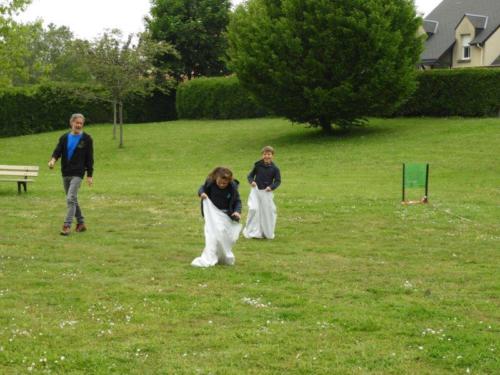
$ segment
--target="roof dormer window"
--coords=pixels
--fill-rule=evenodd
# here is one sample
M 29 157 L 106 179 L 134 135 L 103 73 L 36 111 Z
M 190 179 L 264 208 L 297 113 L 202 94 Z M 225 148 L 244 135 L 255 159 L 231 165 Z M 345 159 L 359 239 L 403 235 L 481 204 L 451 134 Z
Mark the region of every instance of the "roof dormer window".
M 470 44 L 472 40 L 472 38 L 470 34 L 463 34 L 462 36 L 461 34 L 462 55 L 462 59 L 465 60 L 470 60 L 471 57 Z

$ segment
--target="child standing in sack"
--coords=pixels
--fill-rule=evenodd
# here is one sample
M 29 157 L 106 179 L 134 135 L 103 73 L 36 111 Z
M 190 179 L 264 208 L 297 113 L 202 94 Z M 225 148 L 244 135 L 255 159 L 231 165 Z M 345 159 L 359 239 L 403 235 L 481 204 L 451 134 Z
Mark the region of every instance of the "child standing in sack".
M 232 247 L 238 238 L 242 227 L 239 223 L 241 216 L 241 208 L 242 206 L 238 189 L 239 182 L 233 178 L 233 173 L 228 168 L 222 167 L 217 167 L 211 172 L 203 185 L 199 189 L 198 194 L 201 199 L 202 209 L 202 214 L 205 220 L 205 247 L 201 256 L 193 260 L 191 264 L 198 267 L 208 267 L 217 264 L 224 264 L 233 265 L 236 260 L 232 252 Z
M 279 187 L 281 183 L 281 178 L 280 169 L 273 163 L 274 154 L 274 150 L 271 146 L 267 146 L 262 149 L 262 159 L 256 162 L 253 168 L 247 177 L 252 187 L 248 201 L 249 212 L 246 225 L 243 233 L 246 238 L 261 238 L 272 239 L 275 237 L 276 213 L 276 208 L 273 197 L 273 191 Z

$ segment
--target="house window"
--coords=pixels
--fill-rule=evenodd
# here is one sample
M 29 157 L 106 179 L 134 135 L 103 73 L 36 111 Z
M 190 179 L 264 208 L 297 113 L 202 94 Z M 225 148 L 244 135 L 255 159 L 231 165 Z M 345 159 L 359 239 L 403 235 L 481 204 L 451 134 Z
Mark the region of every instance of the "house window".
M 470 60 L 471 56 L 470 45 L 471 40 L 471 35 L 467 34 L 468 35 L 463 35 L 461 36 L 462 42 L 462 59 L 466 60 Z

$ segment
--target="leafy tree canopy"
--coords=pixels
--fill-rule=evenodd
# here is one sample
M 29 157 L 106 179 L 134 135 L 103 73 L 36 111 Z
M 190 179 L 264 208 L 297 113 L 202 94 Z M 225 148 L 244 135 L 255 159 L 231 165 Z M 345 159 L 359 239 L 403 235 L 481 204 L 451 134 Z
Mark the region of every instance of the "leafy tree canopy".
M 90 75 L 81 56 L 82 47 L 87 46 L 88 42 L 73 38 L 72 32 L 65 26 L 57 27 L 51 23 L 45 29 L 41 22 L 24 24 L 12 23 L 4 32 L 2 42 L 0 42 L 0 86 L 19 86 L 40 83 L 46 81 L 57 81 L 86 82 L 90 79 Z
M 151 17 L 146 19 L 147 28 L 150 32 L 153 39 L 167 42 L 174 46 L 179 53 L 181 58 L 174 66 L 175 72 L 178 77 L 183 76 L 190 78 L 196 76 L 214 76 L 226 73 L 226 69 L 224 60 L 227 44 L 225 33 L 229 20 L 230 0 L 152 0 Z
M 391 113 L 415 88 L 415 69 L 422 47 L 422 40 L 416 35 L 421 21 L 416 15 L 413 0 L 250 0 L 236 9 L 232 17 L 228 32 L 230 64 L 244 86 L 252 92 L 261 103 L 277 114 L 298 122 L 319 126 L 328 132 L 333 124 L 345 127 L 358 123 L 367 115 Z
M 24 9 L 27 5 L 31 3 L 32 0 L 0 0 L 0 42 L 2 41 L 3 35 L 10 25 L 12 21 L 11 16 L 16 13 Z
M 125 40 L 119 30 L 110 30 L 94 41 L 86 52 L 85 59 L 96 85 L 103 88 L 103 99 L 111 101 L 115 112 L 115 119 L 118 110 L 120 127 L 120 147 L 123 147 L 123 101 L 127 94 L 133 93 L 143 95 L 147 95 L 156 90 L 167 92 L 174 86 L 175 81 L 171 75 L 171 70 L 169 65 L 158 61 L 159 56 L 169 56 L 172 61 L 179 57 L 176 51 L 169 43 L 153 41 L 148 33 L 139 34 L 138 42 L 134 44 L 133 35 L 129 35 Z M 116 130 L 114 127 L 114 135 Z
M 161 89 L 166 91 L 172 87 L 172 82 L 168 65 L 159 66 L 159 64 L 155 65 L 156 59 L 160 56 L 168 54 L 173 59 L 177 58 L 177 53 L 173 47 L 167 43 L 153 41 L 147 33 L 141 34 L 136 44 L 130 34 L 125 40 L 120 30 L 112 30 L 106 32 L 92 43 L 86 53 L 85 59 L 96 83 L 103 86 L 109 94 L 112 100 L 121 101 L 129 92 L 147 92 L 153 89 Z
M 25 8 L 26 5 L 30 4 L 32 0 L 0 0 L 0 14 L 2 17 L 5 16 L 10 16 L 14 13 Z

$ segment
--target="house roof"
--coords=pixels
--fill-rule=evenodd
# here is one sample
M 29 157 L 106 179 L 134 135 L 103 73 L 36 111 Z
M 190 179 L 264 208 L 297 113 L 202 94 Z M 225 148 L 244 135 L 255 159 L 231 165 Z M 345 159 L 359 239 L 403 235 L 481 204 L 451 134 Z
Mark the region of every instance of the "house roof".
M 425 44 L 425 49 L 421 56 L 422 62 L 431 62 L 436 61 L 447 51 L 452 47 L 455 42 L 455 29 L 466 16 L 476 29 L 476 34 L 474 39 L 470 44 L 484 43 L 500 25 L 500 0 L 443 0 L 424 20 L 424 28 L 429 36 Z M 438 22 L 438 26 L 433 34 L 428 31 L 432 24 L 430 21 Z
M 487 25 L 488 17 L 487 15 L 480 15 L 468 13 L 466 13 L 462 18 L 459 23 L 456 27 L 459 25 L 463 18 L 467 17 L 476 29 L 481 29 L 481 30 L 485 29 L 486 25 Z
M 500 54 L 491 65 L 492 66 L 499 66 L 500 68 Z
M 423 22 L 423 26 L 426 33 L 431 34 L 432 34 L 436 33 L 439 25 L 440 24 L 436 21 L 428 20 L 424 20 Z

